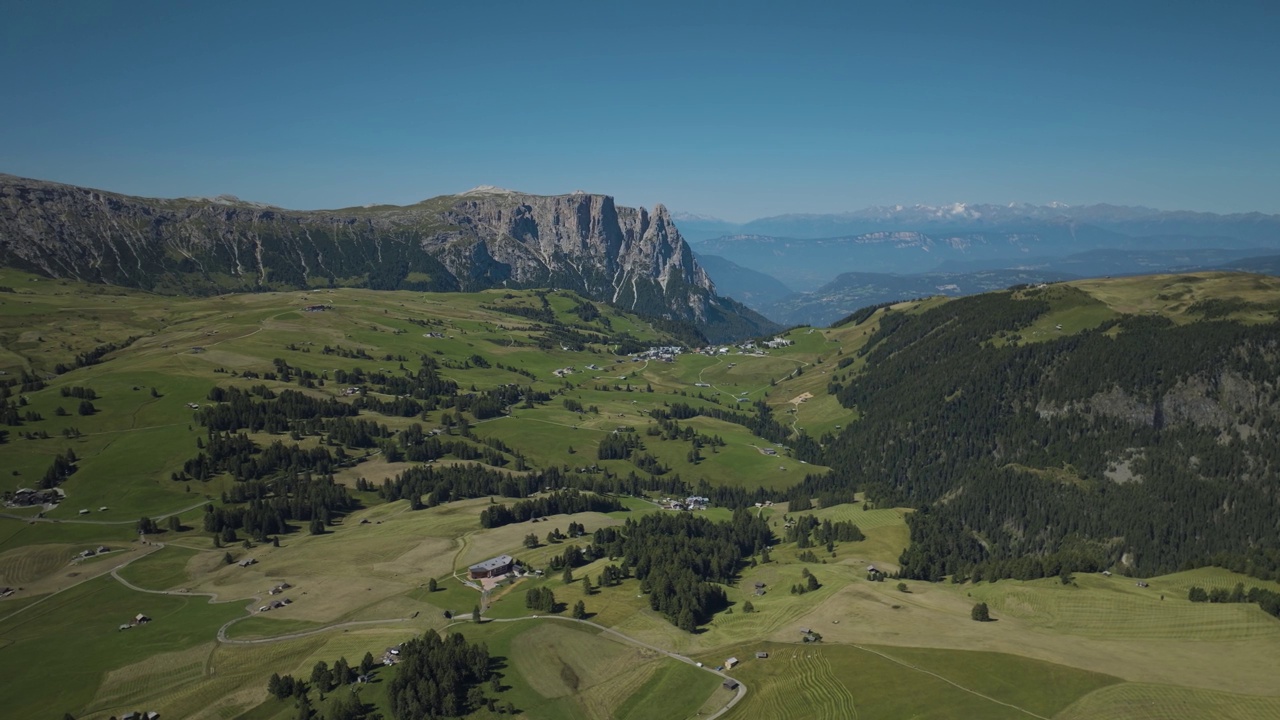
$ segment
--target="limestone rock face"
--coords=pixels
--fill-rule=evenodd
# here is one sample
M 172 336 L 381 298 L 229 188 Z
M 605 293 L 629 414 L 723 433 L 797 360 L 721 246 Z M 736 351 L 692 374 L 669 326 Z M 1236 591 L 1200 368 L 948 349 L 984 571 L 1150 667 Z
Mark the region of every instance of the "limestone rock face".
M 648 315 L 693 322 L 715 339 L 760 334 L 774 329 L 769 321 L 731 300 L 718 297 L 706 272 L 699 267 L 666 208 L 659 205 L 652 210 L 617 207 L 610 196 L 583 193 L 555 196 L 534 196 L 491 187 L 432 199 L 410 206 L 380 206 L 318 211 L 292 211 L 221 195 L 216 198 L 149 199 L 11 176 L 0 176 L 0 263 L 51 276 L 135 287 L 162 292 L 200 293 L 340 285 L 437 291 L 540 287 L 565 288 Z

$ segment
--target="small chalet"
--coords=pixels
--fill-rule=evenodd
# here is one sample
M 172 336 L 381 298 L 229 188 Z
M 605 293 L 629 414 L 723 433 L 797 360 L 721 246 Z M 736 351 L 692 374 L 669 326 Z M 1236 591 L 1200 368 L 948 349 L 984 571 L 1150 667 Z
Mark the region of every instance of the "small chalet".
M 721 685 L 727 690 L 735 690 L 739 687 L 739 683 L 736 679 L 728 678 Z
M 508 555 L 502 555 L 469 567 L 469 578 L 474 579 L 500 577 L 512 571 L 514 564 L 514 559 Z
M 729 657 L 725 662 L 725 668 L 730 669 L 739 663 L 739 659 L 736 657 Z
M 759 651 L 754 654 L 757 659 L 766 659 L 769 657 L 769 653 L 764 651 Z

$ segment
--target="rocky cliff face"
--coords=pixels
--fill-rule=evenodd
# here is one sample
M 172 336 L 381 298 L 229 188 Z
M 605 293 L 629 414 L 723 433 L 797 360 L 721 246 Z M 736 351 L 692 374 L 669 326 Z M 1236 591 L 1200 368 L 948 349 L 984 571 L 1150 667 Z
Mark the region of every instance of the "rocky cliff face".
M 559 196 L 533 196 L 490 188 L 428 200 L 410 207 L 384 206 L 327 211 L 292 211 L 223 197 L 212 199 L 150 199 L 0 175 L 0 263 L 48 275 L 169 292 L 197 293 L 342 285 L 435 291 L 474 290 L 492 287 L 561 287 L 635 311 L 697 324 L 713 340 L 767 333 L 773 324 L 734 301 L 718 297 L 708 276 L 697 264 L 666 209 L 659 204 L 653 212 L 616 206 L 612 197 L 582 193 Z

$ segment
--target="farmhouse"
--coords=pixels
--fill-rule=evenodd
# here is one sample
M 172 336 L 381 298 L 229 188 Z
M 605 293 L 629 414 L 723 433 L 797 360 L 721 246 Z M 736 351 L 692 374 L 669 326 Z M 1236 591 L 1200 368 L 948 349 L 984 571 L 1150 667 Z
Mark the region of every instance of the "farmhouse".
M 472 579 L 489 578 L 505 575 L 513 570 L 514 560 L 510 555 L 502 555 L 469 567 L 469 576 Z
M 237 563 L 239 567 L 244 568 L 248 567 L 259 562 L 254 558 L 249 558 L 242 560 Z
M 739 663 L 739 659 L 736 657 L 729 657 L 725 662 L 725 668 L 730 669 Z

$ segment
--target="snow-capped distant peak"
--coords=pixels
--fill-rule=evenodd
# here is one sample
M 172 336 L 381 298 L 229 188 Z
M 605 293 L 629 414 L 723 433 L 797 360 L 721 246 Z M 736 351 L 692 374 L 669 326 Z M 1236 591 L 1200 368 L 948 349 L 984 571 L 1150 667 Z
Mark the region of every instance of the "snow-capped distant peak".
M 675 211 L 671 213 L 673 219 L 679 221 L 683 220 L 688 221 L 717 222 L 727 222 L 722 219 L 717 217 L 695 213 L 679 211 Z
M 473 195 L 508 195 L 517 194 L 516 191 L 491 185 L 481 185 L 459 194 L 464 196 Z

